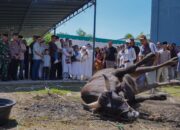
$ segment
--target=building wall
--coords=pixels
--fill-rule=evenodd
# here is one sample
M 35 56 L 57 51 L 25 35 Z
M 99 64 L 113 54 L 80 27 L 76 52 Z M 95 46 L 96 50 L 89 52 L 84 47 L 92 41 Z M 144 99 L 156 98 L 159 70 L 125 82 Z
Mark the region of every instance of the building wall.
M 174 42 L 180 45 L 180 0 L 152 0 L 152 6 L 151 31 L 151 39 L 153 42 L 162 41 Z

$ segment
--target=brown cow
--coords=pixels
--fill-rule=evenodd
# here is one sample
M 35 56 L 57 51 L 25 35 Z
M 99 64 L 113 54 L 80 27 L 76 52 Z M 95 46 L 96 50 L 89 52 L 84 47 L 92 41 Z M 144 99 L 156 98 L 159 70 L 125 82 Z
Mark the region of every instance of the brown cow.
M 131 107 L 130 106 L 135 103 L 149 99 L 155 99 L 158 97 L 156 96 L 150 96 L 145 98 L 141 97 L 142 98 L 136 98 L 135 94 L 136 95 L 142 92 L 144 92 L 153 88 L 154 88 L 167 85 L 179 85 L 180 83 L 179 81 L 175 81 L 165 82 L 159 83 L 155 82 L 152 84 L 148 84 L 147 82 L 145 73 L 148 72 L 156 70 L 164 66 L 167 66 L 172 64 L 177 63 L 177 57 L 170 60 L 162 64 L 156 66 L 144 67 L 142 66 L 150 60 L 154 60 L 155 55 L 151 53 L 151 54 L 147 55 L 144 59 L 136 64 L 129 67 L 130 68 L 122 69 L 123 68 L 118 69 L 114 69 L 112 68 L 108 69 L 104 69 L 94 74 L 90 81 L 82 88 L 81 93 L 81 97 L 85 103 L 84 106 L 87 108 L 94 110 L 101 110 L 106 111 L 112 114 L 117 115 L 123 119 L 128 120 L 132 120 L 136 119 L 139 115 L 139 112 L 138 112 Z M 160 98 L 167 98 L 163 96 L 161 97 L 160 95 Z

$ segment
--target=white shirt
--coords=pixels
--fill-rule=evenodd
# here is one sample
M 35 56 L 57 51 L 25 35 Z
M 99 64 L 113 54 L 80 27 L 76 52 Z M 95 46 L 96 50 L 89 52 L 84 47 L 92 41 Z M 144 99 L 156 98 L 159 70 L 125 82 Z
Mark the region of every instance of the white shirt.
M 51 63 L 50 60 L 50 56 L 49 55 L 45 55 L 43 56 L 43 60 L 44 64 L 43 62 L 43 67 L 50 67 Z
M 70 61 L 70 57 L 71 55 L 68 50 L 70 49 L 68 48 L 63 48 L 62 53 L 63 51 L 63 56 L 64 60 L 69 59 Z
M 126 48 L 124 52 L 125 53 L 124 56 L 124 61 L 128 61 L 132 63 L 133 63 L 133 62 L 136 58 L 136 54 L 134 48 L 130 47 L 132 48 Z
M 122 50 L 118 52 L 117 59 L 119 59 L 118 67 L 122 67 L 124 64 L 124 59 L 125 55 L 124 50 Z
M 158 51 L 159 55 L 159 62 L 158 60 L 159 64 L 161 64 L 171 59 L 170 51 L 161 49 L 161 50 Z
M 91 49 L 87 49 L 88 56 L 87 63 L 88 61 L 87 66 L 87 70 L 88 68 L 87 74 L 87 78 L 91 78 L 92 74 L 92 66 L 93 60 L 92 62 L 93 58 L 93 50 Z
M 33 46 L 33 59 L 36 60 L 41 60 L 41 57 L 34 52 L 36 52 L 40 54 L 42 54 L 42 48 L 40 44 L 41 43 L 36 42 Z
M 59 41 L 55 42 L 55 43 L 58 49 L 62 49 L 62 47 L 60 41 Z

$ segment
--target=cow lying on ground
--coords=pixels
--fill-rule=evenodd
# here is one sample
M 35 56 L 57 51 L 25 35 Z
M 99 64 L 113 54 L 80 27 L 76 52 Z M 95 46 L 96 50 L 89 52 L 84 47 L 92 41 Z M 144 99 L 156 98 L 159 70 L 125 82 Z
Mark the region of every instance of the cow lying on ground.
M 131 107 L 134 103 L 140 102 L 149 99 L 156 99 L 157 95 L 153 96 L 145 97 L 147 98 L 139 97 L 137 99 L 136 95 L 142 92 L 144 92 L 153 88 L 154 88 L 167 85 L 179 85 L 180 83 L 179 81 L 172 81 L 159 83 L 155 82 L 152 84 L 148 84 L 146 78 L 146 74 L 144 73 L 148 72 L 153 71 L 165 66 L 171 65 L 177 62 L 177 57 L 170 60 L 162 64 L 155 66 L 145 67 L 141 66 L 145 64 L 150 60 L 154 60 L 155 55 L 153 54 L 148 54 L 143 60 L 128 68 L 124 69 L 114 69 L 112 68 L 108 69 L 104 69 L 96 73 L 86 85 L 82 88 L 81 93 L 81 97 L 85 103 L 83 107 L 90 109 L 94 111 L 101 110 L 106 112 L 120 117 L 120 119 L 124 119 L 128 121 L 131 120 L 138 118 L 139 114 L 139 112 L 138 112 Z M 165 98 L 163 95 L 161 98 Z

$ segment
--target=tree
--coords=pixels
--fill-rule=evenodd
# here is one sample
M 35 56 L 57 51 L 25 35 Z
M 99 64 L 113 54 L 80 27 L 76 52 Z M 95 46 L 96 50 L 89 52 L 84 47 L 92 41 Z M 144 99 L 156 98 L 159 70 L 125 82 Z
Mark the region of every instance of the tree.
M 33 41 L 33 39 L 31 38 L 25 38 L 25 39 L 27 42 L 28 47 Z
M 132 34 L 129 33 L 125 35 L 124 38 L 127 39 L 134 38 Z
M 148 40 L 150 40 L 150 34 L 144 34 L 142 31 L 136 38 L 138 41 L 141 35 L 145 35 Z
M 92 38 L 94 36 L 91 34 L 87 34 L 83 29 L 79 28 L 76 32 L 78 36 L 84 37 L 88 37 Z
M 86 37 L 85 36 L 87 35 L 85 31 L 80 28 L 76 31 L 76 32 L 78 36 Z
M 141 35 L 145 35 L 144 34 L 142 31 L 136 38 L 137 39 L 139 39 Z
M 94 38 L 93 37 L 93 35 L 91 34 L 87 34 L 86 37 Z
M 70 35 L 66 32 L 61 32 L 58 34 L 66 35 Z
M 52 34 L 50 33 L 48 33 L 43 37 L 45 41 L 45 43 L 48 43 L 52 40 L 51 39 Z

